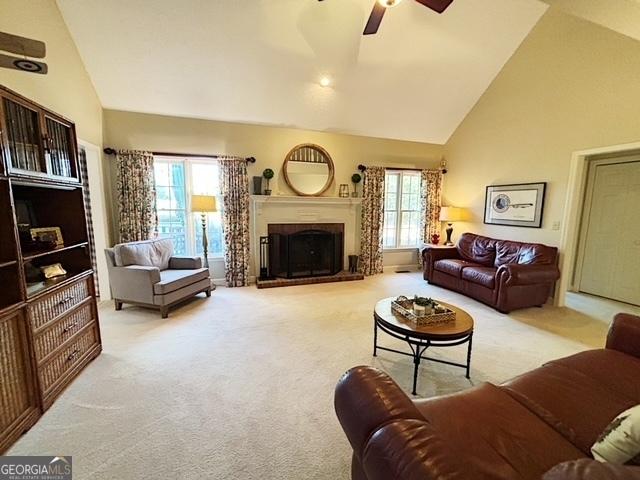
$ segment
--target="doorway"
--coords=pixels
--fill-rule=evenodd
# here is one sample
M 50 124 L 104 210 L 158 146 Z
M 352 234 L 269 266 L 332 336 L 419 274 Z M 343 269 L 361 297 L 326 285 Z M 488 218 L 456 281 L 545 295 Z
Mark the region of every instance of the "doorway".
M 640 216 L 638 210 L 640 203 L 640 154 L 633 155 L 592 157 L 589 162 L 577 257 L 574 275 L 574 290 L 640 306 Z

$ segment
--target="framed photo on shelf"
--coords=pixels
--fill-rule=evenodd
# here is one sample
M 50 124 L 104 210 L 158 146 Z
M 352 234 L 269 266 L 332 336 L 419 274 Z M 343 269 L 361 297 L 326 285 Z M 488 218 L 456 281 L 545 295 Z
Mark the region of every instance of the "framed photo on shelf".
M 64 243 L 60 227 L 44 227 L 42 228 L 31 228 L 30 230 L 31 236 L 33 240 L 37 240 L 43 242 L 47 242 L 54 243 L 56 248 L 64 246 Z
M 517 184 L 507 185 L 491 185 L 486 188 L 484 223 L 487 224 L 541 228 L 546 188 L 546 182 L 536 183 Z

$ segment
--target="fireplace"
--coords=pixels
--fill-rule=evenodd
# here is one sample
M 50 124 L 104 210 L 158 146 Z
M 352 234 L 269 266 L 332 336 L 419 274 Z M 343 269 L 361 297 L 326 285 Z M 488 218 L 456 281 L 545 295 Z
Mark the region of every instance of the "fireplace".
M 268 259 L 267 272 L 268 277 L 275 277 L 292 279 L 297 278 L 334 275 L 342 271 L 343 267 L 344 243 L 344 223 L 319 223 L 317 224 L 268 224 Z

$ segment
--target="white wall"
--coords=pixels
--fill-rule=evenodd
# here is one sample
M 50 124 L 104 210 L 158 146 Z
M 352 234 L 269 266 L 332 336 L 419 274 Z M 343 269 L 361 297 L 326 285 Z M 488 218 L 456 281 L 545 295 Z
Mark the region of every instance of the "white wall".
M 78 139 L 90 147 L 88 153 L 91 187 L 91 197 L 94 204 L 102 203 L 101 212 L 94 212 L 94 234 L 97 246 L 109 244 L 110 196 L 109 178 L 105 176 L 102 155 L 103 124 L 102 119 L 102 106 L 74 43 L 54 0 L 0 0 L 0 31 L 45 41 L 47 53 L 44 61 L 48 64 L 48 75 L 32 74 L 16 70 L 0 69 L 0 84 L 1 84 L 70 119 L 75 123 Z M 102 294 L 104 286 L 108 286 L 108 282 L 98 264 Z M 103 255 L 99 247 L 97 253 L 99 263 Z M 106 194 L 107 198 L 103 202 L 98 201 Z M 99 176 L 103 181 L 97 180 Z

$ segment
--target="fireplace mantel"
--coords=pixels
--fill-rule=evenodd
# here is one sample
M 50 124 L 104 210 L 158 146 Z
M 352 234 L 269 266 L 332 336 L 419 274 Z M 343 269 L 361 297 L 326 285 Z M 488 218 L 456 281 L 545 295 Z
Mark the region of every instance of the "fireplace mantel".
M 252 195 L 251 200 L 252 242 L 252 252 L 254 268 L 254 272 L 259 272 L 259 237 L 267 235 L 269 223 L 340 223 L 344 224 L 344 265 L 348 264 L 347 256 L 351 254 L 358 254 L 360 245 L 360 209 L 362 198 L 287 196 L 274 196 Z
M 338 197 L 328 197 L 290 196 L 279 196 L 251 195 L 251 201 L 255 204 L 297 204 L 320 205 L 324 205 L 333 204 L 355 206 L 361 204 L 363 198 L 354 198 L 350 197 L 346 198 Z

